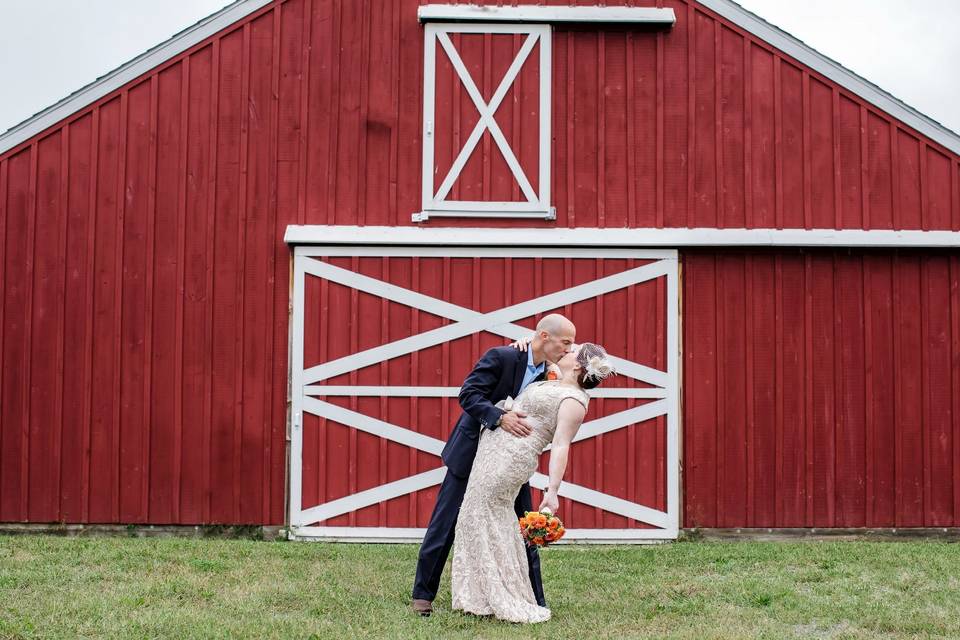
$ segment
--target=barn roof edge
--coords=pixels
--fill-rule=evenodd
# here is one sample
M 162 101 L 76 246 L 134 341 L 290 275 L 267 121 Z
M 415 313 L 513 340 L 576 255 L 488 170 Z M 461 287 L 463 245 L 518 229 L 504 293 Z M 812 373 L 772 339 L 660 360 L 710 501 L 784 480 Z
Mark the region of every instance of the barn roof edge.
M 90 105 L 146 73 L 160 66 L 217 33 L 271 3 L 275 0 L 236 0 L 214 13 L 184 29 L 132 59 L 73 92 L 60 100 L 0 134 L 0 155 L 4 154 L 48 129 L 61 123 Z
M 789 33 L 748 10 L 733 0 L 692 0 L 714 12 L 803 64 L 857 95 L 872 105 L 908 125 L 960 156 L 960 133 L 956 132 L 910 105 Z

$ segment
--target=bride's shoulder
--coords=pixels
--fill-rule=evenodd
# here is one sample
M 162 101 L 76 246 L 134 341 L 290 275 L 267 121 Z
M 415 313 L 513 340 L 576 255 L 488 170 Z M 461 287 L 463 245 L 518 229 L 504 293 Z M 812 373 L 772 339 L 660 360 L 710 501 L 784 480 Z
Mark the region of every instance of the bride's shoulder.
M 577 400 L 586 407 L 590 400 L 590 394 L 585 390 L 578 387 L 569 387 L 565 394 L 565 398 L 573 398 Z

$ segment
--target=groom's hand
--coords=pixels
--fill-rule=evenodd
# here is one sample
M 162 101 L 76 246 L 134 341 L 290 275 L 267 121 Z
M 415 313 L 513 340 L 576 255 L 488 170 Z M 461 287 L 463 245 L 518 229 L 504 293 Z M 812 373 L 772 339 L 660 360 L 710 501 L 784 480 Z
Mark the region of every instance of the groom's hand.
M 508 346 L 518 349 L 522 352 L 526 352 L 530 343 L 534 340 L 532 335 L 510 343 Z
M 529 427 L 524 419 L 526 417 L 526 413 L 522 411 L 511 411 L 503 414 L 499 428 L 517 437 L 527 437 L 532 433 L 532 429 Z

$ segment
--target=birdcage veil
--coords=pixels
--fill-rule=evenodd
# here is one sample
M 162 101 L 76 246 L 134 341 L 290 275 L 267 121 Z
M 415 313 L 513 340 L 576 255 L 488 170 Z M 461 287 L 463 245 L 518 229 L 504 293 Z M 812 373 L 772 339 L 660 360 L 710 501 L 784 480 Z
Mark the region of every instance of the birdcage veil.
M 585 378 L 589 378 L 598 383 L 602 380 L 611 375 L 615 375 L 616 371 L 605 349 L 599 345 L 587 342 L 580 345 L 577 355 L 577 362 L 585 370 Z

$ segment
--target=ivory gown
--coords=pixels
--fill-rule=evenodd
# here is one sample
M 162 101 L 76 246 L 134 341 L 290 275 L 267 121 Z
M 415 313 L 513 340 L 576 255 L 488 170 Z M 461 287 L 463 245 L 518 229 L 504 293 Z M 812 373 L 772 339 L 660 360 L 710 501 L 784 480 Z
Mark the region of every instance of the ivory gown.
M 479 615 L 492 615 L 511 622 L 532 623 L 550 620 L 550 609 L 538 606 L 530 583 L 528 562 L 513 503 L 522 484 L 528 481 L 536 469 L 540 453 L 553 439 L 557 424 L 558 407 L 564 398 L 573 398 L 586 408 L 590 398 L 585 391 L 552 380 L 528 384 L 513 406 L 527 413 L 526 421 L 533 431 L 529 437 L 519 438 L 500 429 L 482 431 L 455 530 L 452 567 L 452 608 Z

